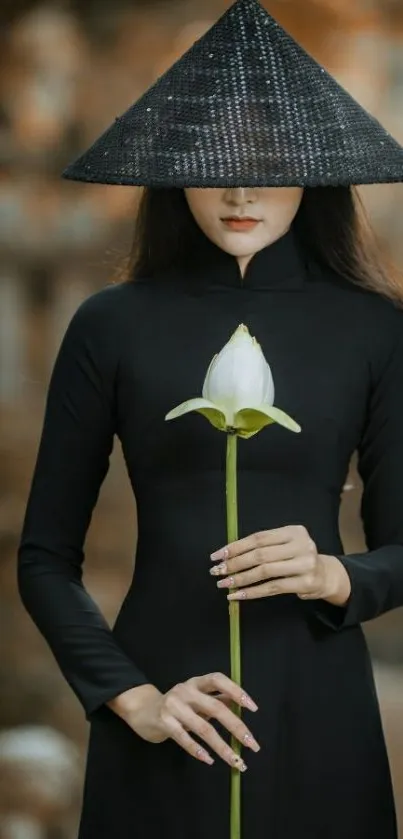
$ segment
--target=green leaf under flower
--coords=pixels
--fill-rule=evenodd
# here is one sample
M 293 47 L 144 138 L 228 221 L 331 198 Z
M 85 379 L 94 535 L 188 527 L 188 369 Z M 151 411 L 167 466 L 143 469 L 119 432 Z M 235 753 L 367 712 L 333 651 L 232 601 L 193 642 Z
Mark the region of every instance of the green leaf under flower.
M 239 436 L 244 438 L 248 438 L 259 432 L 265 427 L 271 424 L 276 423 L 284 427 L 289 430 L 297 433 L 301 431 L 301 428 L 293 419 L 280 409 L 270 405 L 262 405 L 252 408 L 246 408 L 239 411 L 235 414 L 234 426 Z
M 233 424 L 229 425 L 224 411 L 210 401 L 202 398 L 195 398 L 186 401 L 175 408 L 166 415 L 165 420 L 172 420 L 191 412 L 198 412 L 205 416 L 216 429 L 225 432 L 235 430 L 237 435 L 245 439 L 254 435 L 270 424 L 276 423 L 294 432 L 300 432 L 301 428 L 293 419 L 280 409 L 270 405 L 262 405 L 255 407 L 242 409 L 236 413 Z
M 175 408 L 166 415 L 165 419 L 169 420 L 177 418 L 191 412 L 198 412 L 205 416 L 214 427 L 221 431 L 227 431 L 227 423 L 225 413 L 213 403 L 208 400 L 201 398 L 195 398 L 186 401 Z

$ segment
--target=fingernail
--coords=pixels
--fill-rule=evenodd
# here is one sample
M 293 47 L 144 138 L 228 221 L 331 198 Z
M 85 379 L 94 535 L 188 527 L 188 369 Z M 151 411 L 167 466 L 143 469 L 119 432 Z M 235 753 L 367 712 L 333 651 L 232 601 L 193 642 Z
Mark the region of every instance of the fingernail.
M 229 588 L 233 588 L 235 584 L 235 581 L 233 577 L 230 577 L 225 579 L 217 581 L 217 587 L 221 588 L 225 588 L 225 587 Z
M 209 755 L 207 751 L 200 747 L 199 747 L 196 752 L 196 757 L 212 766 L 214 762 L 213 758 Z
M 257 711 L 258 710 L 258 706 L 257 705 L 247 694 L 243 693 L 241 697 L 241 704 L 245 707 L 253 711 Z
M 237 591 L 227 595 L 227 599 L 231 601 L 237 600 L 246 599 L 246 592 L 244 591 Z
M 210 574 L 213 576 L 218 576 L 218 575 L 227 573 L 227 568 L 226 563 L 222 563 L 222 564 L 215 566 L 210 569 Z
M 251 748 L 254 752 L 256 752 L 260 751 L 260 746 L 250 733 L 248 733 L 244 736 L 243 741 L 247 747 Z
M 233 762 L 234 762 L 235 767 L 239 769 L 241 772 L 245 772 L 247 769 L 247 767 L 243 760 L 239 757 L 235 755 Z
M 228 549 L 229 548 L 225 547 L 211 554 L 211 560 L 214 561 L 218 560 L 225 559 L 228 557 Z

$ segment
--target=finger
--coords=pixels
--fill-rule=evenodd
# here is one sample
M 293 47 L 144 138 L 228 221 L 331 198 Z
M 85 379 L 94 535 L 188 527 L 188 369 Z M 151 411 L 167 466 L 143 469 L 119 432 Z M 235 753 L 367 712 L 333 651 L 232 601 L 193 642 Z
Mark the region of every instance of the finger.
M 192 678 L 187 683 L 195 686 L 204 693 L 212 693 L 216 691 L 223 693 L 237 704 L 250 710 L 257 711 L 258 706 L 242 687 L 237 684 L 224 674 L 220 672 L 216 672 Z
M 211 554 L 212 561 L 225 560 L 253 550 L 260 547 L 264 547 L 272 545 L 284 544 L 294 538 L 293 532 L 293 527 L 289 526 L 282 527 L 270 530 L 257 532 L 235 542 L 229 544 Z
M 210 570 L 211 576 L 218 576 L 224 574 L 231 574 L 263 564 L 288 560 L 294 558 L 299 549 L 297 543 L 291 541 L 281 545 L 256 548 L 248 552 L 221 562 L 213 566 Z
M 217 699 L 201 693 L 199 695 L 199 708 L 203 711 L 207 712 L 225 727 L 231 735 L 233 735 L 241 744 L 250 748 L 257 753 L 261 748 L 252 733 L 239 716 Z
M 242 589 L 227 595 L 227 600 L 251 600 L 283 594 L 297 594 L 298 596 L 305 595 L 309 596 L 314 600 L 318 596 L 315 590 L 315 582 L 310 577 L 304 576 L 296 576 L 276 580 L 260 585 Z
M 317 565 L 315 557 L 311 556 L 299 556 L 285 561 L 271 564 L 267 563 L 265 567 L 268 579 L 279 578 L 285 578 L 297 576 L 305 576 L 314 574 Z
M 229 697 L 224 694 L 218 694 L 214 697 L 222 702 L 225 706 L 231 708 L 233 701 Z M 207 720 L 209 720 L 213 717 L 212 713 L 201 714 L 203 713 L 199 712 L 201 716 Z
M 180 729 L 174 727 L 175 735 L 174 739 L 184 748 L 188 737 L 192 737 L 184 729 L 184 727 L 195 734 L 202 740 L 222 759 L 231 767 L 235 767 L 242 771 L 246 771 L 246 766 L 243 760 L 233 750 L 218 733 L 213 726 L 207 721 L 203 719 L 191 708 L 184 703 L 178 702 L 175 716 L 180 725 Z M 191 753 L 196 756 L 194 752 Z
M 251 570 L 232 575 L 223 579 L 218 580 L 217 585 L 218 588 L 237 588 L 254 584 L 270 580 L 279 577 L 287 577 L 300 575 L 311 569 L 310 563 L 308 568 L 304 558 L 299 558 L 272 565 L 268 564 L 259 565 Z
M 217 694 L 215 698 L 222 702 L 227 706 L 230 707 L 233 701 L 226 694 L 220 693 L 218 694 Z
M 215 698 L 222 702 L 224 705 L 232 710 L 239 705 L 233 701 L 230 697 L 223 694 L 218 694 Z M 208 720 L 212 719 L 213 713 L 202 714 L 199 712 L 201 716 L 203 716 Z
M 175 718 L 170 716 L 171 717 L 163 718 L 164 727 L 168 736 L 178 744 L 185 751 L 193 757 L 209 765 L 213 765 L 214 760 L 207 750 L 200 746 L 200 744 L 189 735 L 179 721 Z
M 232 707 L 233 701 L 228 695 L 222 693 L 218 693 L 214 695 L 214 697 L 228 707 Z

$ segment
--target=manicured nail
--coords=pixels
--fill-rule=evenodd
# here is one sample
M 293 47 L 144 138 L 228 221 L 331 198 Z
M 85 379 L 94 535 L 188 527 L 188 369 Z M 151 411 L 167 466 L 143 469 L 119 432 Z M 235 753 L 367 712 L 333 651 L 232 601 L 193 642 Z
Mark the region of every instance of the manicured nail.
M 241 600 L 242 599 L 246 599 L 246 595 L 247 596 L 245 591 L 237 591 L 227 595 L 227 599 L 231 601 Z
M 234 760 L 233 758 L 234 766 L 237 768 L 242 772 L 245 772 L 247 769 L 247 767 L 243 760 L 239 757 L 235 755 Z
M 230 577 L 225 579 L 217 581 L 217 587 L 222 588 L 233 588 L 235 584 L 235 581 L 233 577 Z
M 224 574 L 228 573 L 227 572 L 227 567 L 226 563 L 223 563 L 213 567 L 210 569 L 210 573 L 212 576 L 216 576 Z
M 200 747 L 199 747 L 196 752 L 196 757 L 204 762 L 205 762 L 211 766 L 214 762 L 213 758 L 210 756 L 206 750 Z
M 254 711 L 258 711 L 258 707 L 256 703 L 245 693 L 243 693 L 240 700 L 241 704 L 242 705 L 250 710 Z
M 228 549 L 229 548 L 225 547 L 211 554 L 211 560 L 213 561 L 225 559 L 228 557 Z
M 251 734 L 248 733 L 244 736 L 243 740 L 244 744 L 255 752 L 261 751 L 260 750 L 260 746 Z

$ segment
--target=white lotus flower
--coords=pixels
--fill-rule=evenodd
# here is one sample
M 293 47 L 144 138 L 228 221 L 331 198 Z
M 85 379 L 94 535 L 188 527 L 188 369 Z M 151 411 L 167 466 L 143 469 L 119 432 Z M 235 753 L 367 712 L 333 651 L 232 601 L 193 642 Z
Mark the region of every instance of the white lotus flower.
M 274 405 L 274 384 L 271 370 L 256 339 L 251 336 L 247 327 L 241 324 L 218 355 L 214 357 L 207 372 L 202 391 L 202 397 L 186 401 L 168 413 L 165 419 L 170 420 L 193 411 L 201 412 L 218 430 L 235 433 L 244 438 L 254 435 L 264 427 L 275 422 L 294 432 L 300 432 L 301 428 L 294 420 Z

